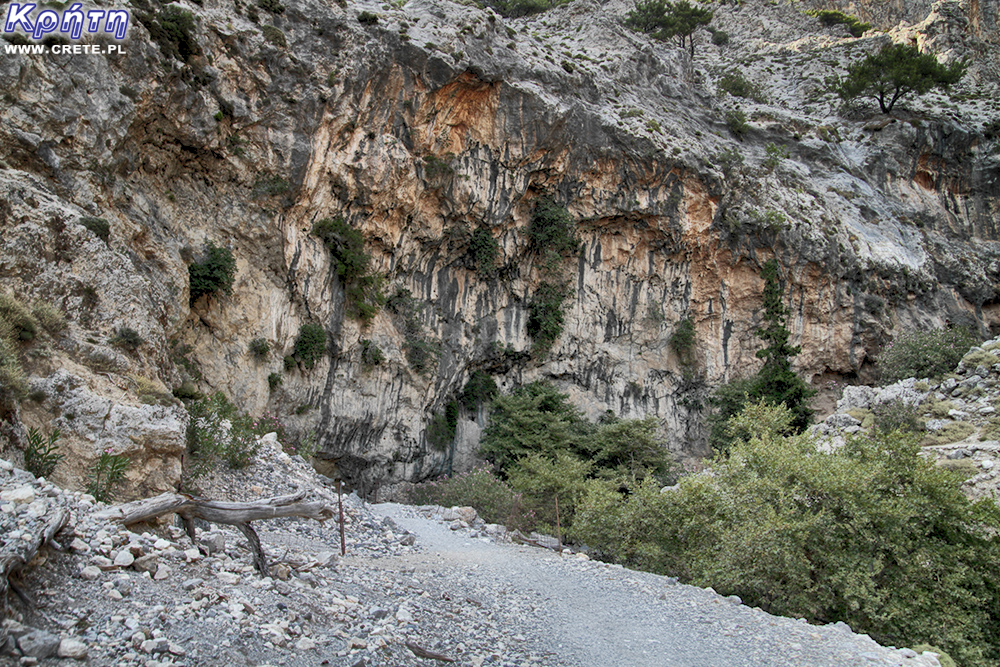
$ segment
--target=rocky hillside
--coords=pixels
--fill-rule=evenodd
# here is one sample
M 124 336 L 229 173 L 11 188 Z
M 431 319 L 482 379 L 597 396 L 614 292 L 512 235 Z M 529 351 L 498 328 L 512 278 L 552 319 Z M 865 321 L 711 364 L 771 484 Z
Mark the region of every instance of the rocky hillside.
M 898 329 L 964 323 L 986 332 L 998 324 L 1000 109 L 996 3 L 977 0 L 849 4 L 874 27 L 858 39 L 803 12 L 827 4 L 751 1 L 714 5 L 713 33 L 698 31 L 695 55 L 628 30 L 621 23 L 632 2 L 579 0 L 528 18 L 505 19 L 488 9 L 441 0 L 377 3 L 181 1 L 172 10 L 134 0 L 125 55 L 6 55 L 0 62 L 0 271 L 5 289 L 26 307 L 45 300 L 66 314 L 69 327 L 22 342 L 16 352 L 29 380 L 21 396 L 5 391 L 3 450 L 17 460 L 27 427 L 60 428 L 67 456 L 53 479 L 80 488 L 84 472 L 105 448 L 129 455 L 131 493 L 150 493 L 174 487 L 180 475 L 188 413 L 170 394 L 222 391 L 251 413 L 277 412 L 294 435 L 317 438 L 324 469 L 361 488 L 470 466 L 485 417 L 481 410 L 454 403 L 452 441 L 431 447 L 425 431 L 481 370 L 504 390 L 535 379 L 551 379 L 588 413 L 659 417 L 672 448 L 688 456 L 704 453 L 704 397 L 708 388 L 755 367 L 763 261 L 777 257 L 788 296 L 798 369 L 816 384 L 869 379 L 872 357 Z M 951 91 L 907 99 L 891 118 L 867 103 L 843 106 L 824 81 L 890 40 L 916 44 L 947 62 L 969 59 L 969 73 Z M 384 274 L 389 303 L 365 325 L 352 316 L 341 268 L 313 229 L 318 221 L 340 217 L 363 236 L 372 271 Z M 527 228 L 542 201 L 567 209 L 582 246 L 558 259 L 531 241 Z M 237 269 L 231 291 L 190 299 L 189 266 L 204 260 L 209 243 L 232 250 Z M 291 354 L 305 324 L 321 326 L 329 346 L 314 366 Z M 558 326 L 551 350 L 538 345 L 539 312 Z M 738 73 L 754 85 L 749 97 L 734 97 L 725 81 Z M 690 321 L 695 343 L 679 350 L 671 336 Z M 738 108 L 748 120 L 736 135 L 727 119 Z M 496 262 L 482 262 L 481 248 L 496 250 Z M 566 286 L 553 308 L 552 287 Z

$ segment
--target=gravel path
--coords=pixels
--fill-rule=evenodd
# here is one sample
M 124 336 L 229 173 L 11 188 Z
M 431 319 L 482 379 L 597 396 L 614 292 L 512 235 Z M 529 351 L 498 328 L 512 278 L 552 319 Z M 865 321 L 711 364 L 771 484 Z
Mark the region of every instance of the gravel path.
M 906 659 L 901 652 L 884 648 L 865 635 L 855 635 L 842 624 L 820 627 L 796 620 L 772 616 L 709 590 L 675 583 L 671 578 L 633 571 L 533 547 L 497 543 L 450 530 L 447 524 L 421 516 L 405 505 L 385 504 L 372 507 L 374 511 L 392 518 L 399 525 L 417 535 L 417 543 L 424 551 L 399 557 L 391 564 L 458 581 L 470 578 L 501 591 L 537 612 L 534 625 L 522 631 L 535 653 L 551 656 L 548 662 L 589 667 L 616 665 L 671 667 L 807 666 L 814 667 L 886 664 L 933 664 L 924 657 Z

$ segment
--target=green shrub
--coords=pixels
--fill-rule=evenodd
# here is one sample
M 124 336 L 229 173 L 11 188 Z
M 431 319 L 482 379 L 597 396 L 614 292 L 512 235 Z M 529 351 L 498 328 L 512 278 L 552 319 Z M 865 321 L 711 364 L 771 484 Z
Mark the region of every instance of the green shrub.
M 361 342 L 362 347 L 361 354 L 362 363 L 367 366 L 372 367 L 383 364 L 386 360 L 385 353 L 372 341 L 364 338 Z
M 113 454 L 110 447 L 101 452 L 98 458 L 92 465 L 89 472 L 89 477 L 86 492 L 100 502 L 109 502 L 113 499 L 115 488 L 121 484 L 130 465 L 129 459 L 123 454 Z
M 452 175 L 454 170 L 449 163 L 453 156 L 452 154 L 448 154 L 447 159 L 441 159 L 434 155 L 427 155 L 423 157 L 425 175 L 429 180 L 434 180 Z
M 418 373 L 422 374 L 430 370 L 437 361 L 441 353 L 440 343 L 438 341 L 419 335 L 408 336 L 404 345 L 404 349 L 409 366 Z
M 106 243 L 109 243 L 110 233 L 110 225 L 106 219 L 95 217 L 81 217 L 79 223 L 94 234 L 98 238 Z
M 809 15 L 818 18 L 823 25 L 830 26 L 841 24 L 846 26 L 853 37 L 862 37 L 865 32 L 871 29 L 871 24 L 862 22 L 858 18 L 836 10 L 812 10 L 805 12 Z
M 285 7 L 281 4 L 279 0 L 258 0 L 257 5 L 266 11 L 276 14 L 280 14 L 285 11 Z
M 372 319 L 385 302 L 384 289 L 384 276 L 369 272 L 370 257 L 364 248 L 364 238 L 361 232 L 353 228 L 341 217 L 320 219 L 313 227 L 313 234 L 320 238 L 331 252 L 334 268 L 344 287 L 349 314 L 365 323 Z
M 537 14 L 544 12 L 554 7 L 558 3 L 552 0 L 487 0 L 485 4 L 494 9 L 497 13 L 506 18 L 520 18 Z
M 771 170 L 775 169 L 783 159 L 787 159 L 791 156 L 787 147 L 783 145 L 777 145 L 769 142 L 765 147 L 765 151 L 767 156 L 763 164 L 766 169 Z
M 960 491 L 958 478 L 923 459 L 913 437 L 896 432 L 855 438 L 832 454 L 821 454 L 808 436 L 782 437 L 794 417 L 785 408 L 755 403 L 734 419 L 736 430 L 754 434 L 733 444 L 728 456 L 712 462 L 712 474 L 683 477 L 675 490 L 662 493 L 651 483 L 626 496 L 604 489 L 589 494 L 579 506 L 573 528 L 578 539 L 630 566 L 679 577 L 698 586 L 710 586 L 723 595 L 738 594 L 746 604 L 777 614 L 803 618 L 821 624 L 843 621 L 882 644 L 904 646 L 927 642 L 943 647 L 963 665 L 993 665 L 1000 657 L 996 636 L 1000 630 L 999 585 L 992 568 L 1000 554 L 1000 513 L 992 502 L 972 503 Z
M 271 349 L 268 341 L 261 337 L 259 337 L 252 340 L 249 345 L 249 350 L 252 355 L 259 360 L 266 360 L 268 357 Z
M 435 451 L 445 452 L 454 440 L 456 435 L 459 405 L 455 400 L 446 403 L 443 413 L 434 414 L 426 429 L 425 436 L 428 443 Z
M 743 111 L 738 109 L 727 110 L 725 114 L 725 121 L 728 128 L 740 141 L 750 129 L 746 116 Z
M 223 462 L 233 469 L 243 468 L 253 463 L 259 453 L 259 437 L 267 432 L 278 431 L 280 441 L 283 435 L 283 427 L 272 417 L 256 420 L 240 412 L 221 391 L 209 396 L 193 403 L 188 408 L 190 418 L 187 435 L 189 459 L 185 475 L 188 480 L 196 479 Z
M 717 83 L 719 89 L 728 93 L 733 96 L 752 100 L 759 103 L 766 103 L 767 99 L 763 90 L 763 86 L 759 83 L 754 83 L 743 76 L 740 72 L 730 71 L 723 75 Z
M 169 5 L 154 15 L 147 12 L 139 11 L 135 12 L 136 19 L 149 31 L 152 41 L 158 44 L 163 54 L 168 57 L 172 57 L 182 62 L 186 62 L 192 57 L 202 53 L 194 34 L 196 30 L 194 15 L 190 12 L 173 5 Z
M 497 263 L 500 256 L 500 245 L 492 235 L 488 228 L 480 226 L 472 233 L 469 244 L 469 250 L 475 270 L 484 275 L 490 275 L 495 272 Z
M 268 376 L 267 380 L 269 388 L 272 392 L 283 384 L 283 379 L 280 373 L 276 372 L 271 372 Z
M 909 331 L 902 334 L 892 341 L 875 359 L 881 381 L 886 384 L 910 377 L 923 378 L 941 378 L 944 374 L 952 372 L 971 347 L 982 341 L 972 330 L 960 327 L 929 331 Z
M 285 371 L 290 371 L 296 368 L 297 363 L 294 357 L 290 355 L 286 355 L 283 359 L 283 366 Z
M 275 46 L 282 48 L 287 48 L 287 41 L 284 32 L 277 27 L 270 25 L 264 25 L 260 27 L 263 38 L 268 42 Z
M 496 383 L 490 375 L 484 371 L 476 370 L 470 377 L 466 383 L 461 393 L 461 403 L 471 412 L 477 410 L 480 406 L 489 403 L 499 395 L 499 390 Z
M 566 207 L 547 197 L 543 197 L 536 201 L 533 211 L 527 234 L 533 249 L 540 253 L 554 253 L 562 256 L 577 252 L 580 247 L 580 241 L 576 234 L 576 226 Z
M 696 333 L 693 319 L 689 316 L 679 322 L 669 338 L 669 342 L 674 351 L 684 363 L 688 362 L 693 352 L 696 341 Z
M 880 404 L 874 407 L 872 411 L 874 420 L 873 427 L 876 432 L 887 434 L 897 430 L 906 433 L 915 433 L 923 430 L 923 424 L 919 418 L 919 408 L 897 399 L 892 401 Z
M 375 14 L 367 11 L 363 11 L 358 14 L 357 19 L 361 24 L 366 25 L 372 26 L 376 25 L 379 21 L 379 17 Z
M 19 342 L 25 342 L 33 340 L 39 334 L 39 326 L 36 318 L 29 308 L 14 296 L 8 293 L 0 292 L 0 321 L 3 325 L 10 343 L 15 345 Z
M 119 327 L 116 332 L 109 342 L 115 346 L 134 353 L 145 341 L 136 330 L 129 327 Z
M 733 432 L 729 419 L 741 412 L 746 404 L 759 401 L 785 406 L 793 415 L 791 427 L 796 434 L 808 427 L 812 420 L 812 411 L 808 403 L 815 392 L 791 367 L 791 358 L 799 354 L 801 347 L 789 345 L 790 333 L 785 326 L 789 312 L 783 302 L 783 290 L 780 284 L 777 263 L 773 258 L 763 265 L 761 275 L 765 282 L 763 296 L 764 313 L 762 326 L 755 331 L 755 335 L 763 341 L 765 346 L 755 354 L 765 362 L 755 376 L 739 378 L 719 387 L 709 400 L 715 407 L 715 412 L 709 417 L 710 443 L 718 452 L 725 452 L 732 441 L 750 435 Z
M 291 188 L 291 184 L 285 179 L 276 175 L 270 176 L 263 176 L 257 179 L 253 186 L 252 190 L 254 198 L 269 197 L 273 197 L 288 193 Z M 264 26 L 263 30 L 271 26 Z
M 572 291 L 567 284 L 551 282 L 543 282 L 536 290 L 528 305 L 527 334 L 533 338 L 533 355 L 540 359 L 546 356 L 562 332 L 565 319 L 563 304 L 572 295 Z
M 519 499 L 509 484 L 502 480 L 486 467 L 447 477 L 414 485 L 408 492 L 408 502 L 415 505 L 468 506 L 474 507 L 481 518 L 488 523 L 504 523 L 511 529 L 521 527 L 513 516 Z
M 231 294 L 236 272 L 236 260 L 231 250 L 217 246 L 210 240 L 204 247 L 204 260 L 189 265 L 190 302 L 191 306 L 201 297 L 205 295 L 223 294 L 227 295 Z
M 36 428 L 32 427 L 28 431 L 28 440 L 24 455 L 24 461 L 25 469 L 37 477 L 49 477 L 59 463 L 65 458 L 63 454 L 59 453 L 58 441 L 61 435 L 60 430 L 54 429 L 47 439 Z
M 32 314 L 41 327 L 53 335 L 59 333 L 67 328 L 67 323 L 65 314 L 58 308 L 47 301 L 37 301 L 32 308 Z
M 319 324 L 306 323 L 300 326 L 299 335 L 293 349 L 293 354 L 303 365 L 307 369 L 312 369 L 321 358 L 326 354 L 327 346 L 327 333 Z
M 711 32 L 712 36 L 712 43 L 717 46 L 724 46 L 729 44 L 730 38 L 728 33 L 724 31 L 718 30 L 714 30 Z

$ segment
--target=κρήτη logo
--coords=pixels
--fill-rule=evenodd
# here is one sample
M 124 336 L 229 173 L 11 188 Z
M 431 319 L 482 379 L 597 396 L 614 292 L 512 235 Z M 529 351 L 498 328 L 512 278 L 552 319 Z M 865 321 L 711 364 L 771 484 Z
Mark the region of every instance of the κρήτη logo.
M 19 29 L 36 39 L 40 39 L 46 35 L 57 31 L 68 35 L 70 39 L 79 39 L 84 31 L 88 33 L 96 33 L 101 31 L 102 21 L 104 26 L 103 32 L 111 34 L 118 40 L 124 39 L 130 20 L 130 13 L 126 10 L 91 9 L 84 11 L 81 3 L 76 3 L 61 11 L 45 9 L 32 16 L 37 7 L 35 3 L 9 3 L 3 29 L 3 33 L 13 33 Z

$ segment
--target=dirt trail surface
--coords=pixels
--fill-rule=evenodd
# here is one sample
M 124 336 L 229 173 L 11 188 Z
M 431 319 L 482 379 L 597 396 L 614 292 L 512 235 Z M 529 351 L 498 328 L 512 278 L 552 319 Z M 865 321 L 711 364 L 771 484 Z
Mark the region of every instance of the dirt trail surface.
M 421 516 L 405 505 L 383 504 L 372 508 L 418 536 L 419 552 L 379 561 L 376 567 L 399 567 L 450 581 L 474 580 L 482 588 L 492 588 L 533 611 L 533 623 L 520 634 L 535 654 L 549 656 L 545 663 L 598 667 L 613 665 L 664 667 L 815 666 L 934 664 L 930 656 L 904 657 L 909 653 L 884 648 L 865 635 L 855 635 L 843 624 L 817 627 L 798 620 L 775 617 L 709 590 L 675 583 L 671 578 L 634 571 L 534 547 L 499 543 L 450 530 L 448 524 Z

